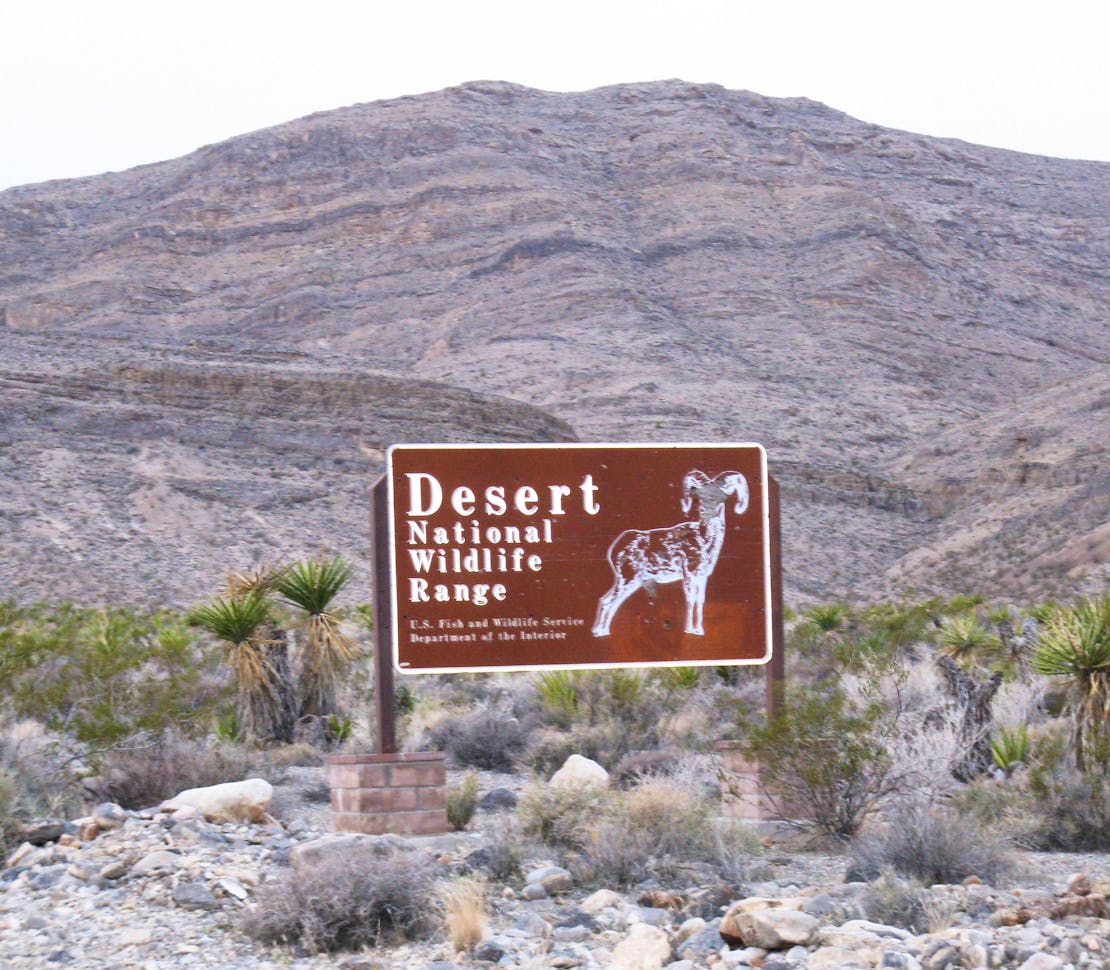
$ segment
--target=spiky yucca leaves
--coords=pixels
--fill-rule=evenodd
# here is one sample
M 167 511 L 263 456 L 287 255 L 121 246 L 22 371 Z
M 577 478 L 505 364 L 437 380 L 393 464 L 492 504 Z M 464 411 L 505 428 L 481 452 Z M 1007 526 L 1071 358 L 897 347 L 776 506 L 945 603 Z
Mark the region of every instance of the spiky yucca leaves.
M 235 569 L 228 573 L 224 585 L 224 594 L 231 597 L 243 597 L 255 592 L 262 594 L 270 593 L 283 571 L 281 567 L 262 563 L 258 563 L 241 570 Z
M 301 714 L 327 717 L 338 713 L 335 695 L 338 676 L 355 656 L 355 642 L 342 632 L 334 615 L 330 610 L 332 602 L 350 578 L 351 566 L 340 555 L 329 559 L 317 558 L 301 560 L 286 568 L 275 581 L 274 588 L 288 603 L 302 610 L 306 615 L 304 622 L 305 643 L 301 677 Z
M 942 628 L 940 636 L 942 652 L 957 660 L 970 659 L 995 651 L 1001 645 L 998 636 L 984 626 L 974 614 L 965 613 L 952 617 Z
M 1076 764 L 1080 771 L 1110 762 L 1110 595 L 1104 594 L 1100 597 L 1085 598 L 1053 612 L 1042 623 L 1032 665 L 1037 673 L 1066 679 L 1069 685 Z
M 280 684 L 281 676 L 269 655 L 271 646 L 277 642 L 272 634 L 281 632 L 266 629 L 271 613 L 271 604 L 260 590 L 255 590 L 243 596 L 223 596 L 189 610 L 186 618 L 189 624 L 203 629 L 228 645 L 228 663 L 237 687 L 237 715 L 244 732 L 248 737 L 261 741 L 273 740 L 286 741 L 292 740 L 292 722 L 286 711 Z

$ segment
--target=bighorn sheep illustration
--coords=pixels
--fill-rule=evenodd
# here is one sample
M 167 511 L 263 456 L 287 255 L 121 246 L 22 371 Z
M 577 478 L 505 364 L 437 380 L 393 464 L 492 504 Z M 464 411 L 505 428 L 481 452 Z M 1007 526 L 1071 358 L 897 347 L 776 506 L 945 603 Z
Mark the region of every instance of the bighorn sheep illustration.
M 741 514 L 748 508 L 749 496 L 748 482 L 742 474 L 732 471 L 722 472 L 712 479 L 699 470 L 690 470 L 683 479 L 682 511 L 688 515 L 696 500 L 698 517 L 667 528 L 623 531 L 610 545 L 607 556 L 614 575 L 613 587 L 599 599 L 597 616 L 591 632 L 596 636 L 608 636 L 612 619 L 622 603 L 638 589 L 645 588 L 653 595 L 655 584 L 682 581 L 686 602 L 686 633 L 704 635 L 703 612 L 707 581 L 715 567 L 725 538 L 725 505 L 727 496 L 736 495 L 735 513 Z

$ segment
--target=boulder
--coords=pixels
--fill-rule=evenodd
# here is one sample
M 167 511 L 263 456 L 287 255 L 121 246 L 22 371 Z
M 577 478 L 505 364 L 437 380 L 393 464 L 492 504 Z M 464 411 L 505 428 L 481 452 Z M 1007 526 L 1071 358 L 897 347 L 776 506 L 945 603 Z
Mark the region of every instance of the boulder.
M 576 754 L 569 756 L 563 765 L 551 778 L 549 784 L 556 788 L 571 789 L 592 786 L 603 788 L 608 788 L 610 781 L 609 774 L 604 767 L 597 762 Z
M 627 937 L 614 948 L 611 959 L 608 965 L 609 970 L 661 970 L 670 960 L 671 948 L 666 935 L 661 929 L 646 923 L 637 923 L 632 926 Z
M 37 847 L 43 846 L 56 841 L 65 833 L 66 827 L 64 821 L 57 819 L 41 819 L 26 824 L 19 834 L 24 842 Z
M 753 946 L 768 950 L 785 949 L 795 945 L 808 945 L 815 940 L 819 923 L 815 917 L 795 909 L 778 908 L 739 913 L 734 923 L 743 944 Z M 722 921 L 722 936 L 724 937 L 724 921 Z
M 102 831 L 108 831 L 116 829 L 122 826 L 130 815 L 116 803 L 105 802 L 100 804 L 94 809 L 92 817 L 98 828 Z
M 164 812 L 174 812 L 186 806 L 193 806 L 207 821 L 232 822 L 266 822 L 271 820 L 267 812 L 273 793 L 272 786 L 262 778 L 253 778 L 242 781 L 226 783 L 183 791 L 173 798 L 161 804 L 160 810 Z

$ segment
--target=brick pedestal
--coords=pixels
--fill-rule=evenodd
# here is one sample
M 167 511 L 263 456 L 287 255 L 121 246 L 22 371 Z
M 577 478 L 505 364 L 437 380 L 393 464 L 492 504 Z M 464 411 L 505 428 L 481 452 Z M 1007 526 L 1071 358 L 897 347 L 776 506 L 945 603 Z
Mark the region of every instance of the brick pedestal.
M 445 753 L 441 752 L 381 755 L 341 755 L 327 757 L 334 830 L 375 834 L 425 835 L 447 833 Z
M 750 741 L 720 741 L 715 746 L 721 760 L 721 781 L 722 813 L 725 817 L 753 821 L 780 821 L 784 819 L 801 819 L 811 814 L 802 802 L 788 792 L 771 791 L 762 777 L 759 760 L 754 752 Z

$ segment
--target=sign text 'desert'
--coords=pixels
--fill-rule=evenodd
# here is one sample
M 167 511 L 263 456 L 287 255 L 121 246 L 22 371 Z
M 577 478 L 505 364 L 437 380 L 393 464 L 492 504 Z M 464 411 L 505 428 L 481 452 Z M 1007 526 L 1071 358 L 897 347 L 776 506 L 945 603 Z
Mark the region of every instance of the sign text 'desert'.
M 390 448 L 388 475 L 395 661 L 402 672 L 606 666 L 765 663 L 771 654 L 771 601 L 768 479 L 764 449 L 755 444 L 709 445 L 407 445 Z

